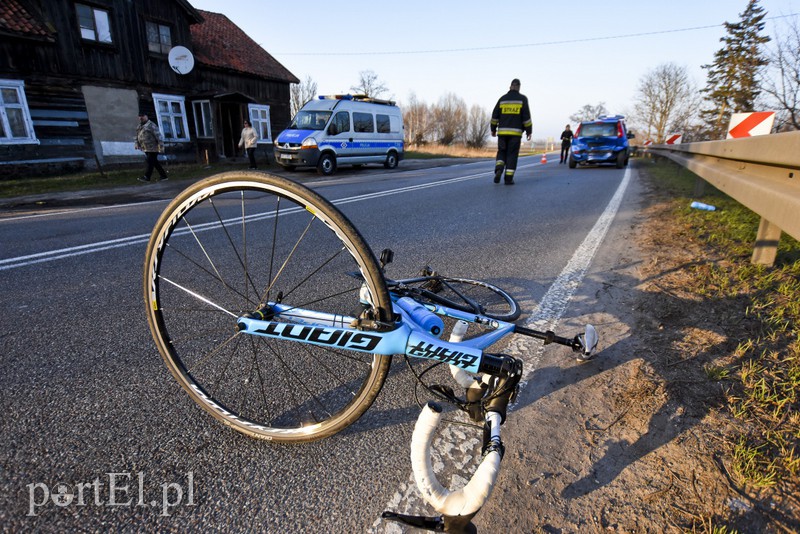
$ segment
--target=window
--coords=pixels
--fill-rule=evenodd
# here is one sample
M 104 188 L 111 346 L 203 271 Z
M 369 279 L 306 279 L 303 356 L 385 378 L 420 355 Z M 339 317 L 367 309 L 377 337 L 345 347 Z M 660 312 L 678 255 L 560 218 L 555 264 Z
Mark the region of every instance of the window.
M 157 120 L 162 134 L 165 141 L 171 141 L 188 142 L 189 138 L 186 114 L 185 109 L 185 98 L 182 96 L 159 94 L 153 93 L 153 97 L 157 116 Z
M 248 104 L 251 124 L 258 134 L 260 142 L 272 143 L 271 135 L 270 116 L 269 112 L 270 106 L 262 105 Z
M 214 136 L 210 101 L 206 100 L 202 101 L 193 101 L 194 119 L 197 136 L 199 138 L 210 138 Z
M 112 39 L 110 27 L 109 15 L 108 11 L 82 4 L 75 4 L 81 35 L 84 40 L 89 40 L 104 43 L 113 43 Z
M 335 128 L 336 133 L 345 133 L 350 131 L 350 118 L 348 112 L 344 111 L 345 112 L 339 112 L 335 115 L 331 125 L 336 127 Z
M 148 21 L 146 24 L 146 31 L 149 51 L 157 53 L 168 54 L 172 46 L 171 33 L 171 29 L 169 26 Z
M 353 112 L 354 131 L 356 132 L 369 133 L 374 132 L 374 127 L 373 116 L 369 113 Z
M 24 82 L 19 80 L 6 80 L 0 79 L 0 144 L 27 144 L 38 143 L 34 131 L 33 126 L 24 91 Z
M 390 125 L 390 118 L 388 115 L 378 114 L 376 115 L 377 131 L 379 133 L 390 133 L 391 130 Z

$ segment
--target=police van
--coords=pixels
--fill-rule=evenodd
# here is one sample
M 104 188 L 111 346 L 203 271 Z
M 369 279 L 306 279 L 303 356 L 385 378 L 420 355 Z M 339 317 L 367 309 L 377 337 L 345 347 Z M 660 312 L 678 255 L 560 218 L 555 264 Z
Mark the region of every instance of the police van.
M 315 167 L 320 175 L 331 176 L 341 164 L 361 165 L 371 163 L 381 163 L 388 169 L 395 168 L 404 155 L 404 138 L 402 114 L 395 102 L 370 98 L 363 95 L 333 95 L 320 97 L 305 104 L 293 119 L 289 127 L 277 137 L 274 147 L 275 161 L 287 170 L 293 170 L 298 167 Z

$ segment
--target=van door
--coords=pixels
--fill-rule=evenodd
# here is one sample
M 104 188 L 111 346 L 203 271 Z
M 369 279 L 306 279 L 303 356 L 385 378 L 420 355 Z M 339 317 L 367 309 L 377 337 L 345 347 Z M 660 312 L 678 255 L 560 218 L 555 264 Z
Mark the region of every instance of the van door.
M 321 151 L 327 148 L 331 149 L 336 153 L 338 161 L 351 155 L 353 148 L 354 141 L 351 129 L 350 113 L 347 111 L 339 111 L 333 117 L 329 123 L 326 133 L 325 141 L 318 145 Z
M 353 161 L 363 163 L 375 160 L 376 149 L 375 142 L 375 126 L 373 113 L 367 112 L 363 112 L 353 111 L 352 115 L 353 121 L 353 129 L 354 149 L 353 154 L 357 159 Z

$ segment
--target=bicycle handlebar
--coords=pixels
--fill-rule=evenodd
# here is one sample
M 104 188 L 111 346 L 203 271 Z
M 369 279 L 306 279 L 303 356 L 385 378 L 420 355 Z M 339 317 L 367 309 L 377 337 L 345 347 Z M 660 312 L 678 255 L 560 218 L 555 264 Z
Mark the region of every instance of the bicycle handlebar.
M 443 487 L 437 479 L 432 467 L 430 452 L 434 432 L 441 418 L 441 407 L 430 401 L 422 410 L 415 426 L 411 443 L 411 460 L 416 483 L 424 499 L 438 512 L 446 516 L 456 517 L 460 516 L 465 519 L 469 519 L 477 513 L 489 497 L 498 475 L 502 456 L 502 446 L 490 446 L 481 463 L 466 486 L 458 491 L 451 491 Z M 501 444 L 499 438 L 501 418 L 500 413 L 490 412 L 485 416 L 492 438 L 491 443 Z

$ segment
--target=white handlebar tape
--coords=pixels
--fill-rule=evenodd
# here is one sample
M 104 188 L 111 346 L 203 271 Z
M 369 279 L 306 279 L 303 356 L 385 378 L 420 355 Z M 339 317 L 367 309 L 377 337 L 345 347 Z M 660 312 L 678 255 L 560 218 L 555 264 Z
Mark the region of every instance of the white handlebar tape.
M 487 454 L 469 482 L 464 488 L 453 492 L 443 487 L 437 479 L 433 470 L 430 455 L 431 444 L 434 432 L 441 418 L 441 411 L 433 409 L 430 402 L 423 409 L 415 426 L 411 443 L 411 460 L 416 483 L 424 499 L 438 512 L 447 516 L 462 516 L 476 513 L 489 498 L 498 474 L 501 460 L 500 453 L 493 451 Z

